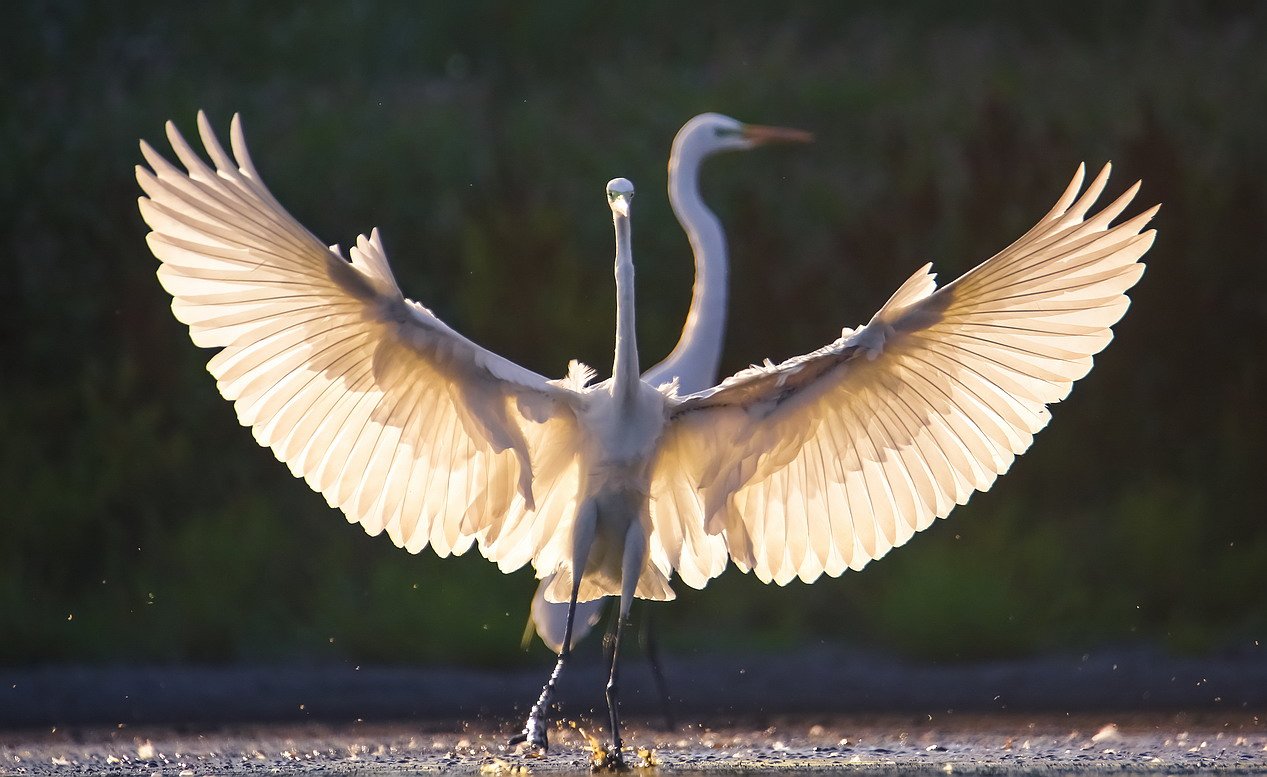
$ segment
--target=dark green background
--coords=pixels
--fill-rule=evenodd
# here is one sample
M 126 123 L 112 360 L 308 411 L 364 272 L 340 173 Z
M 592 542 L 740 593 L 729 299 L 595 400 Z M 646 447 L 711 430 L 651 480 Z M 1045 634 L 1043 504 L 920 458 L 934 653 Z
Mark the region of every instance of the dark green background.
M 412 557 L 348 524 L 240 429 L 157 283 L 135 203 L 139 136 L 161 144 L 164 119 L 190 130 L 201 106 L 221 129 L 240 110 L 257 164 L 279 198 L 322 238 L 343 243 L 380 226 L 403 289 L 477 341 L 536 370 L 559 376 L 571 356 L 607 369 L 613 333 L 610 224 L 601 186 L 619 174 L 640 186 L 635 228 L 641 353 L 649 365 L 673 345 L 690 295 L 690 251 L 663 197 L 666 152 L 676 128 L 702 110 L 816 131 L 817 144 L 720 158 L 706 169 L 705 194 L 724 220 L 733 251 L 731 319 L 723 369 L 804 352 L 865 321 L 902 279 L 929 258 L 947 280 L 1011 241 L 1048 209 L 1079 163 L 1115 162 L 1114 193 L 1143 177 L 1142 205 L 1164 200 L 1148 270 L 1114 341 L 1028 453 L 996 487 L 864 573 L 779 590 L 734 572 L 660 610 L 670 650 L 774 648 L 829 639 L 921 658 L 957 659 L 1145 642 L 1184 652 L 1254 650 L 1267 625 L 1263 354 L 1267 343 L 1267 26 L 1261 4 L 1071 4 L 1052 14 L 1041 4 L 820 4 L 525 2 L 414 4 L 29 2 L 7 6 L 0 48 L 0 247 L 0 372 L 0 662 L 326 660 L 503 664 L 542 659 L 517 649 L 533 581 L 526 570 L 505 578 L 481 558 Z

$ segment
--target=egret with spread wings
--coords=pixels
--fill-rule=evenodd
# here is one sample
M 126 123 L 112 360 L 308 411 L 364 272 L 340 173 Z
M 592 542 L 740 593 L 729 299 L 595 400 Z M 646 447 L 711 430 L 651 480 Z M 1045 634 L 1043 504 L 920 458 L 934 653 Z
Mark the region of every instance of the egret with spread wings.
M 612 377 L 595 385 L 591 369 L 573 362 L 563 380 L 548 380 L 471 342 L 399 291 L 376 230 L 343 253 L 307 232 L 268 192 L 248 155 L 238 117 L 232 121 L 230 157 L 200 113 L 198 123 L 209 166 L 169 123 L 166 134 L 184 171 L 142 143 L 146 167 L 137 168 L 150 248 L 160 261 L 159 278 L 196 345 L 220 349 L 207 367 L 256 439 L 353 521 L 415 553 L 429 545 L 441 556 L 475 547 L 507 572 L 530 562 L 539 576 L 557 574 L 546 597 L 569 602 L 620 595 L 620 615 L 608 691 L 613 743 L 610 765 L 622 764 L 616 689 L 620 628 L 633 598 L 673 599 L 670 577 L 700 588 L 731 563 L 767 582 L 809 581 L 864 567 L 993 483 L 1051 418 L 1046 406 L 1064 398 L 1110 339 L 1155 233 L 1143 230 L 1156 208 L 1113 225 L 1135 195 L 1138 184 L 1093 215 L 1089 212 L 1108 181 L 1107 165 L 1084 192 L 1082 167 L 1051 211 L 1014 244 L 939 290 L 926 264 L 907 280 L 868 322 L 810 354 L 745 370 L 707 390 L 685 395 L 641 380 L 636 346 L 629 210 L 634 189 L 619 178 L 607 190 L 616 232 L 616 337 Z M 546 748 L 546 722 L 556 678 L 567 657 L 571 636 L 521 735 L 533 746 Z

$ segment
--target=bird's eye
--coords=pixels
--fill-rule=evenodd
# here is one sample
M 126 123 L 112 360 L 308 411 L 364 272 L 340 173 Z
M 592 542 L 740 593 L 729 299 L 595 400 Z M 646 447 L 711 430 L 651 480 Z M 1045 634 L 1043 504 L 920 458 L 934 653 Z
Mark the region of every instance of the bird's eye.
M 738 137 L 741 133 L 740 129 L 731 127 L 717 127 L 715 130 L 715 136 L 719 138 Z

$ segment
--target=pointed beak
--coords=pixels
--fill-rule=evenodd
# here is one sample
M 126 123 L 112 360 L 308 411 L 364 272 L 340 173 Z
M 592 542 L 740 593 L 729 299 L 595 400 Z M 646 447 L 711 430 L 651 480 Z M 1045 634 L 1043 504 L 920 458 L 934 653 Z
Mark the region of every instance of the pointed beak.
M 769 143 L 809 143 L 814 141 L 813 133 L 797 129 L 790 128 L 744 124 L 741 131 L 743 137 L 754 145 L 761 145 Z

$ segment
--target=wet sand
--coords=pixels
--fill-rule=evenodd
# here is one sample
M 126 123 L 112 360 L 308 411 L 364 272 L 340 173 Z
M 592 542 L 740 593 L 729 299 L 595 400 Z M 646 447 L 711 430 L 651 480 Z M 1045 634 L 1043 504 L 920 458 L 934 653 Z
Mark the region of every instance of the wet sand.
M 629 721 L 626 758 L 632 766 L 655 766 L 662 772 L 907 771 L 995 773 L 1031 772 L 1267 773 L 1267 723 L 1253 715 L 1179 714 L 1087 715 L 953 714 L 937 716 L 785 716 L 763 721 L 764 729 L 736 722 L 716 726 L 691 721 L 672 733 L 655 730 L 647 719 Z M 173 730 L 154 726 L 14 731 L 0 735 L 0 774 L 163 774 L 191 777 L 201 774 L 265 774 L 270 773 L 385 774 L 441 771 L 462 774 L 587 772 L 595 752 L 586 735 L 604 736 L 603 729 L 586 730 L 586 721 L 566 721 L 552 732 L 550 753 L 539 757 L 505 745 L 516 724 L 508 719 L 390 724 L 233 726 L 229 728 Z
M 1031 773 L 1112 773 L 1184 774 L 1214 772 L 1267 774 L 1267 720 L 1249 713 L 1053 714 L 950 714 L 934 715 L 773 716 L 758 722 L 688 722 L 673 732 L 656 731 L 652 719 L 629 720 L 626 758 L 631 765 L 652 766 L 663 772 L 780 772 L 789 771 Z M 289 773 L 350 775 L 437 772 L 460 774 L 573 773 L 587 772 L 595 752 L 586 734 L 604 738 L 602 727 L 587 730 L 588 720 L 562 722 L 553 732 L 550 754 L 539 757 L 504 744 L 518 724 L 510 719 L 480 719 L 458 722 L 291 724 L 176 729 L 151 726 L 80 727 L 0 732 L 0 775 L 136 774 L 184 776 Z
M 1260 650 L 1197 660 L 1142 649 L 971 664 L 923 665 L 837 647 L 823 646 L 777 655 L 755 656 L 716 655 L 670 656 L 665 667 L 678 726 L 666 732 L 644 660 L 630 660 L 622 675 L 622 705 L 627 717 L 626 761 L 656 765 L 660 771 L 755 772 L 807 771 L 1029 773 L 1267 773 L 1267 662 Z M 582 661 L 565 675 L 559 690 L 563 723 L 551 732 L 552 750 L 541 758 L 505 745 L 539 692 L 545 668 L 501 671 L 427 667 L 292 666 L 46 667 L 0 670 L 0 775 L 138 774 L 172 776 L 270 774 L 388 774 L 444 771 L 461 774 L 588 772 L 597 742 L 607 739 L 602 665 Z

